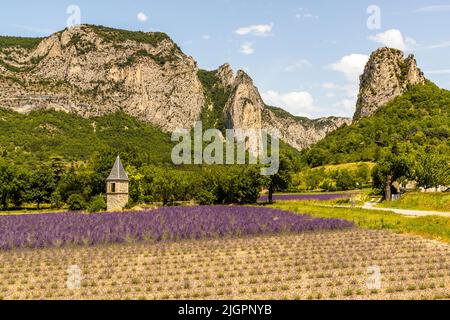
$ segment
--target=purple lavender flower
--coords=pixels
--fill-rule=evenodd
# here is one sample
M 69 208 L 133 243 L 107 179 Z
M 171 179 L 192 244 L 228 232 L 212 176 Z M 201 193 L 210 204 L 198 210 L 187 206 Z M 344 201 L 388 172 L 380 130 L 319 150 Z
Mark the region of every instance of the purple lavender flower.
M 130 212 L 122 213 L 101 213 L 88 215 L 76 213 L 65 213 L 7 216 L 0 217 L 0 249 L 9 249 L 19 247 L 39 248 L 58 245 L 76 244 L 92 245 L 106 243 L 119 243 L 131 240 L 151 240 L 155 241 L 189 239 L 198 239 L 231 236 L 270 234 L 283 232 L 294 233 L 317 230 L 333 230 L 353 227 L 353 223 L 343 220 L 314 218 L 308 215 L 301 215 L 290 212 L 260 207 L 222 206 L 197 206 L 193 207 L 166 207 L 151 211 Z

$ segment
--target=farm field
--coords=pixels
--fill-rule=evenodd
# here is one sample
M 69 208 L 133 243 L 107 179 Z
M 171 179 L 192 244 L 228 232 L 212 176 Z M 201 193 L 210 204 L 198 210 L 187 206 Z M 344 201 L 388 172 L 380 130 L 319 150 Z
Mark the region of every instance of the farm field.
M 0 252 L 0 298 L 5 299 L 262 299 L 450 299 L 450 247 L 446 244 L 415 237 L 401 235 L 381 230 L 352 230 L 325 231 L 296 234 L 272 235 L 160 243 L 138 242 L 90 246 L 13 250 Z M 67 289 L 68 270 L 79 267 L 80 277 L 79 288 Z M 379 289 L 367 288 L 372 276 L 369 271 L 371 267 L 379 267 L 381 274 Z

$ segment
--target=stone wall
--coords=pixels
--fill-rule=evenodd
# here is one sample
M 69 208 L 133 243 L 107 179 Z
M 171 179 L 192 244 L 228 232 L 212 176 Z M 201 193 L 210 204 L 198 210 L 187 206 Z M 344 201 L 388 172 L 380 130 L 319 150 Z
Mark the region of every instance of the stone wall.
M 129 193 L 129 186 L 128 182 L 109 182 L 107 184 L 107 211 L 119 211 L 124 209 L 128 202 L 129 198 L 128 191 Z M 114 194 L 112 191 L 112 184 L 115 183 L 116 186 Z

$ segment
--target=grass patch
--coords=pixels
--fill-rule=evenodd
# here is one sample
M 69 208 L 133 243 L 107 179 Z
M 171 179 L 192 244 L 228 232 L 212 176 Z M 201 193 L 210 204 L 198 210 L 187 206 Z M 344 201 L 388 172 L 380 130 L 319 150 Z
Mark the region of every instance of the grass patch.
M 397 201 L 393 201 L 389 203 L 385 202 L 379 204 L 378 207 L 387 208 L 405 209 L 416 210 L 424 210 L 435 211 L 450 212 L 450 193 L 407 193 L 403 197 Z
M 336 218 L 348 220 L 354 222 L 358 227 L 366 229 L 386 229 L 401 233 L 412 234 L 421 236 L 450 243 L 450 218 L 437 216 L 417 217 L 409 217 L 387 212 L 376 212 L 372 210 L 367 210 L 356 208 L 329 208 L 319 206 L 319 203 L 307 202 L 300 202 L 294 202 L 276 203 L 270 207 L 306 214 L 309 214 L 315 217 L 332 218 Z

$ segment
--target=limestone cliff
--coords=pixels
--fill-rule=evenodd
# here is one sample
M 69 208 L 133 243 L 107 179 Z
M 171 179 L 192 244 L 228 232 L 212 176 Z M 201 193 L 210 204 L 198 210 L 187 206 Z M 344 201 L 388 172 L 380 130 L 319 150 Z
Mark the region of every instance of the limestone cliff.
M 184 55 L 178 47 L 167 35 L 160 33 L 133 32 L 102 27 L 84 25 L 57 33 L 41 41 L 36 48 L 16 54 L 17 48 L 11 48 L 0 53 L 0 70 L 3 75 L 0 79 L 0 104 L 23 113 L 38 108 L 54 108 L 61 111 L 72 112 L 86 116 L 101 115 L 121 110 L 132 116 L 151 123 L 165 131 L 189 127 L 198 119 L 204 104 L 203 87 L 198 79 L 196 62 L 190 57 Z
M 353 122 L 350 118 L 338 117 L 328 117 L 316 119 L 310 119 L 292 116 L 288 113 L 277 108 L 265 107 L 263 114 L 263 123 L 265 128 L 269 130 L 275 129 L 279 130 L 283 141 L 288 144 L 299 150 L 304 149 L 324 139 L 327 134 L 345 125 L 349 125 Z
M 296 149 L 300 150 L 310 146 L 316 143 L 322 139 L 330 132 L 335 130 L 345 124 L 350 125 L 352 120 L 348 118 L 334 117 L 324 118 L 312 120 L 307 118 L 295 117 L 282 109 L 266 106 L 252 80 L 244 71 L 238 71 L 232 86 L 230 98 L 226 104 L 224 113 L 226 128 L 239 128 L 246 129 L 251 128 L 268 130 L 269 132 L 275 129 L 279 130 L 282 140 Z M 217 72 L 218 79 L 223 79 L 220 75 L 227 74 L 226 79 L 232 79 L 229 72 L 224 72 L 222 67 Z
M 412 85 L 424 83 L 426 79 L 418 67 L 414 57 L 411 53 L 405 60 L 403 52 L 395 49 L 385 48 L 381 48 L 373 52 L 366 66 L 363 74 L 360 78 L 360 90 L 358 98 L 356 112 L 354 116 L 354 120 L 373 115 L 380 107 L 396 97 L 402 95 Z

